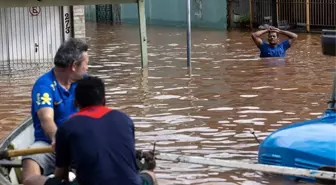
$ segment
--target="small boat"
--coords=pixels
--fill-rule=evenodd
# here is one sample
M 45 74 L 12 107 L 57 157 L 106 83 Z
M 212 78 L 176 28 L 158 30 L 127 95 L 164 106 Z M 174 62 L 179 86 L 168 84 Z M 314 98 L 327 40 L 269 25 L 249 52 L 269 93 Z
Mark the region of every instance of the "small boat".
M 24 149 L 20 151 L 27 154 L 27 149 L 34 141 L 34 132 L 33 121 L 31 117 L 30 117 L 23 121 L 21 125 L 18 127 L 8 136 L 0 144 L 0 151 L 10 151 L 11 149 L 15 149 L 16 154 L 21 155 L 17 153 L 21 149 Z M 7 159 L 0 160 L 0 185 L 17 185 L 22 184 L 21 179 L 22 168 L 22 164 L 21 160 L 22 156 L 18 157 L 14 157 Z M 75 178 L 75 174 L 73 172 L 69 172 L 69 179 L 72 180 Z M 53 174 L 50 174 L 49 177 L 53 177 Z M 42 153 L 40 149 L 41 154 Z
M 332 94 L 328 108 L 320 118 L 300 122 L 283 127 L 274 132 L 264 139 L 259 148 L 258 159 L 258 163 L 272 165 L 291 167 L 302 168 L 314 170 L 319 170 L 336 171 L 336 106 L 335 102 L 336 98 L 336 72 L 334 78 Z M 323 30 L 323 34 L 321 38 L 323 55 L 336 56 L 336 30 Z M 294 177 L 290 176 L 291 179 L 315 182 L 319 179 L 301 177 Z
M 33 122 L 31 117 L 29 117 L 18 127 L 9 135 L 4 139 L 0 145 L 0 150 L 15 149 L 25 149 L 29 147 L 34 141 L 34 133 Z M 5 185 L 22 184 L 21 179 L 22 164 L 21 163 L 21 157 L 17 157 L 15 160 L 15 158 L 11 160 L 0 160 L 0 183 L 1 185 Z

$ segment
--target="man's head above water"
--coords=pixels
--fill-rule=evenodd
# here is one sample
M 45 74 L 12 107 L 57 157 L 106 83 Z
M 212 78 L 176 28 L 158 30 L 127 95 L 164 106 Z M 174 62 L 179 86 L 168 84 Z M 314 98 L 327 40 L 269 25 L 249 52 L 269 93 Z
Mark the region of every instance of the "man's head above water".
M 267 28 L 269 29 L 260 30 L 255 32 L 251 34 L 253 41 L 259 49 L 260 51 L 260 57 L 285 57 L 286 55 L 286 50 L 290 48 L 292 44 L 296 39 L 298 35 L 289 31 L 281 30 L 275 27 L 271 26 Z M 281 42 L 280 41 L 279 36 L 280 34 L 288 37 L 287 39 Z M 267 38 L 268 43 L 262 40 L 261 36 L 265 34 L 267 34 L 268 40 Z
M 268 41 L 270 45 L 277 45 L 279 42 L 279 31 L 281 31 L 277 28 L 273 27 L 269 27 L 268 32 Z

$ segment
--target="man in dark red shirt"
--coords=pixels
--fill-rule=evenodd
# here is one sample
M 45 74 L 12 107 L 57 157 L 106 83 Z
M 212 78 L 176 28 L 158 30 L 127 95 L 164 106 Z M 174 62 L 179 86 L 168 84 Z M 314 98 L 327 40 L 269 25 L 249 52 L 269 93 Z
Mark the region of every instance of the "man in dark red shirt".
M 64 122 L 62 126 L 58 128 L 56 135 L 56 144 L 55 148 L 56 156 L 56 164 L 55 177 L 42 180 L 40 179 L 36 181 L 36 185 L 69 185 L 68 178 L 69 170 L 72 162 L 76 171 L 76 184 L 83 185 L 152 185 L 157 184 L 155 178 L 153 171 L 146 171 L 139 174 L 137 170 L 136 157 L 134 126 L 133 122 L 129 116 L 122 112 L 117 110 L 113 110 L 105 106 L 105 89 L 103 81 L 96 77 L 89 77 L 79 80 L 75 92 L 76 103 L 80 111 Z

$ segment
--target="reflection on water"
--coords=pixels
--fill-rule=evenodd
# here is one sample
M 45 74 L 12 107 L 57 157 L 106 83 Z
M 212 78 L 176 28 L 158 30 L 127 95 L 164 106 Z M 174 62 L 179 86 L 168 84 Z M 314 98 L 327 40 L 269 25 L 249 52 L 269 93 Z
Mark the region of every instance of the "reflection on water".
M 258 50 L 254 45 L 248 32 L 192 31 L 192 75 L 187 74 L 186 63 L 185 29 L 152 27 L 148 28 L 149 48 L 149 70 L 141 70 L 138 31 L 136 26 L 127 26 L 113 27 L 107 24 L 98 25 L 87 22 L 87 35 L 91 45 L 89 73 L 103 78 L 107 86 L 108 106 L 127 112 L 133 118 L 136 128 L 137 148 L 152 149 L 153 143 L 157 142 L 157 150 L 164 152 L 250 162 L 256 162 L 258 144 L 251 132 L 255 131 L 257 137 L 261 140 L 273 131 L 282 126 L 320 116 L 326 108 L 331 88 L 332 72 L 335 66 L 334 59 L 321 54 L 319 35 L 300 34 L 297 42 L 288 52 L 288 59 L 268 59 L 260 60 Z M 236 170 L 200 165 L 158 161 L 157 175 L 161 184 L 200 184 L 210 185 L 224 184 L 231 185 L 288 184 L 292 183 L 280 178 L 263 174 L 259 172 Z M 0 84 L 0 97 L 2 104 L 0 105 L 1 135 L 5 136 L 22 120 L 30 113 L 30 92 L 32 84 L 39 74 L 47 70 L 47 67 L 40 67 L 40 73 L 29 70 L 9 76 L 5 73 L 1 73 Z

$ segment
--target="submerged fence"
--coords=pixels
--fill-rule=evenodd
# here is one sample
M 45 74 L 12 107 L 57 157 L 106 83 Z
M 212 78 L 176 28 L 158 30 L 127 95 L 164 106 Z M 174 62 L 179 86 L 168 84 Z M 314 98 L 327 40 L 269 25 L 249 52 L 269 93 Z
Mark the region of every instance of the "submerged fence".
M 311 31 L 311 28 L 319 28 L 336 27 L 336 0 L 276 0 L 276 13 L 278 20 L 279 26 L 284 26 L 288 28 L 296 28 L 300 27 L 305 28 L 307 32 Z M 256 25 L 271 24 L 272 16 L 272 0 L 250 0 L 250 16 L 251 24 Z

